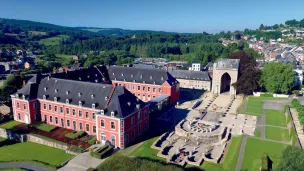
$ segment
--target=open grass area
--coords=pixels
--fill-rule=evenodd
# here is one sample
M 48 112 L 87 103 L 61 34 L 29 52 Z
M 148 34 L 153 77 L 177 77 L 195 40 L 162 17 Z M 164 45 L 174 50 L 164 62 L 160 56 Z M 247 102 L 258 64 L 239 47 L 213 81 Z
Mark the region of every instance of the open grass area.
M 266 126 L 265 133 L 265 137 L 268 139 L 280 141 L 288 141 L 290 140 L 289 131 L 288 129 L 276 128 L 277 127 Z
M 259 131 L 255 131 L 254 134 L 255 137 L 260 137 L 261 136 L 261 132 Z
M 144 158 L 148 158 L 154 160 L 156 160 L 161 162 L 165 162 L 167 161 L 163 158 L 157 156 L 158 150 L 151 148 L 151 145 L 160 137 L 154 137 L 144 142 L 136 149 L 130 154 L 130 156 L 134 156 Z
M 57 60 L 57 61 L 63 65 L 68 65 L 69 63 L 72 59 L 74 55 L 70 55 L 60 54 L 56 54 Z
M 29 31 L 29 34 L 34 35 L 46 35 L 46 32 L 34 31 Z
M 286 119 L 286 117 L 283 111 L 275 110 L 267 110 L 269 109 L 265 110 L 266 118 L 266 125 L 283 126 L 287 126 Z
M 62 40 L 65 40 L 69 38 L 69 36 L 65 35 L 58 35 L 58 36 L 42 39 L 41 38 L 38 42 L 40 43 L 38 44 L 44 44 L 42 45 L 48 46 L 59 45 Z
M 57 128 L 56 126 L 47 124 L 42 122 L 36 122 L 36 123 L 29 125 L 29 127 L 37 129 L 43 131 L 47 132 L 51 132 L 53 130 Z
M 242 165 L 242 169 L 246 169 L 249 171 L 258 171 L 260 168 L 262 161 L 262 157 L 263 153 L 267 153 L 272 161 L 274 166 L 278 163 L 281 156 L 282 151 L 288 146 L 284 144 L 271 142 L 252 138 L 248 138 L 246 144 L 244 157 Z M 272 156 L 277 156 L 272 159 L 271 155 Z
M 284 100 L 287 98 L 283 98 L 267 97 L 249 97 L 246 109 L 245 110 L 245 114 L 254 115 L 258 115 L 262 114 L 262 109 L 263 103 L 261 103 L 265 100 Z
M 11 121 L 4 123 L 0 125 L 0 128 L 7 129 L 12 129 L 16 126 L 21 124 L 22 123 L 12 120 L 14 121 Z
M 65 153 L 65 151 L 43 145 L 30 142 L 18 143 L 12 143 L 10 142 L 0 147 L 0 163 L 2 162 L 23 161 L 27 161 L 39 163 L 43 165 L 55 167 L 62 165 L 60 164 L 73 157 L 73 155 Z M 2 144 L 5 140 L 2 139 Z

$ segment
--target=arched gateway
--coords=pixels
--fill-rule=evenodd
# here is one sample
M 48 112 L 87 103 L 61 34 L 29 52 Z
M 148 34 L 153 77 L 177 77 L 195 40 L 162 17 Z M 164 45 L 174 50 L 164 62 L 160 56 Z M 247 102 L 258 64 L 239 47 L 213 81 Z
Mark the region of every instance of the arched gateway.
M 218 59 L 214 64 L 213 69 L 212 88 L 212 92 L 216 94 L 225 93 L 227 92 L 232 95 L 236 95 L 236 93 L 237 93 L 235 89 L 232 85 L 233 83 L 237 82 L 238 77 L 239 65 L 239 59 Z

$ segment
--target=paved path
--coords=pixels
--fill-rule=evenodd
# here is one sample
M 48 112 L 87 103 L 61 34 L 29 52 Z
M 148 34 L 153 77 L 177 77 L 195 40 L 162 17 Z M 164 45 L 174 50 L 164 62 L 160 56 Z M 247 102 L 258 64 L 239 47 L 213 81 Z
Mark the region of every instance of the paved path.
M 237 164 L 235 170 L 236 171 L 240 171 L 242 166 L 242 164 L 244 157 L 246 143 L 248 136 L 246 135 L 244 135 L 242 141 L 240 151 L 238 157 Z
M 242 113 L 245 113 L 246 107 L 247 109 L 248 99 L 250 97 L 247 96 L 244 102 L 244 105 L 242 109 Z
M 284 126 L 280 126 L 268 125 L 255 125 L 258 127 L 267 127 L 265 126 L 278 128 L 285 129 L 289 129 L 289 128 L 285 126 L 284 128 Z
M 11 163 L 6 163 L 0 164 L 0 169 L 9 168 L 16 168 L 25 169 L 33 171 L 51 171 L 50 169 L 44 168 L 33 164 L 22 162 L 9 162 Z

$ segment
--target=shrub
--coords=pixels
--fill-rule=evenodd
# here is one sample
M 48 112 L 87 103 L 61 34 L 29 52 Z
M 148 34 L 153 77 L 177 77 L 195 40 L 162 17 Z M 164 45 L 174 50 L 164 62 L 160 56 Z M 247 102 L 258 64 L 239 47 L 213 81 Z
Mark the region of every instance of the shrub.
M 102 159 L 109 155 L 109 154 L 113 152 L 114 148 L 113 146 L 104 145 L 104 146 L 95 151 L 96 152 L 92 152 L 89 154 L 93 157 L 100 159 Z
M 80 153 L 81 153 L 85 150 L 83 148 L 79 146 L 72 145 L 70 146 L 69 146 L 68 150 L 73 152 Z
M 260 94 L 260 97 L 273 97 L 273 94 L 266 93 L 264 94 Z
M 87 142 L 92 145 L 96 144 L 97 138 L 98 137 L 94 137 Z
M 93 168 L 89 168 L 85 171 L 95 171 L 95 169 Z
M 77 139 L 85 135 L 85 132 L 83 131 L 79 131 L 74 133 L 69 133 L 65 134 L 65 137 L 72 139 Z
M 31 128 L 34 128 L 42 131 L 49 132 L 50 132 L 57 128 L 56 126 L 47 124 L 42 122 L 37 122 L 28 126 Z

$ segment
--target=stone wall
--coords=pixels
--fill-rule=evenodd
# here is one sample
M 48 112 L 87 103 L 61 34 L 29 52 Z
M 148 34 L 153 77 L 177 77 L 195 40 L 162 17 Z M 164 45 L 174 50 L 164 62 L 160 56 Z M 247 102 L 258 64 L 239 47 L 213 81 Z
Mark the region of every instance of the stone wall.
M 227 73 L 228 73 L 231 78 L 231 84 L 235 83 L 236 81 L 237 83 L 238 75 L 238 70 L 236 69 L 214 69 L 213 72 L 212 88 L 212 92 L 216 94 L 220 94 L 221 83 L 221 79 L 224 74 Z M 234 87 L 231 85 L 230 86 L 230 92 L 228 92 L 232 95 L 236 95 L 236 91 Z

